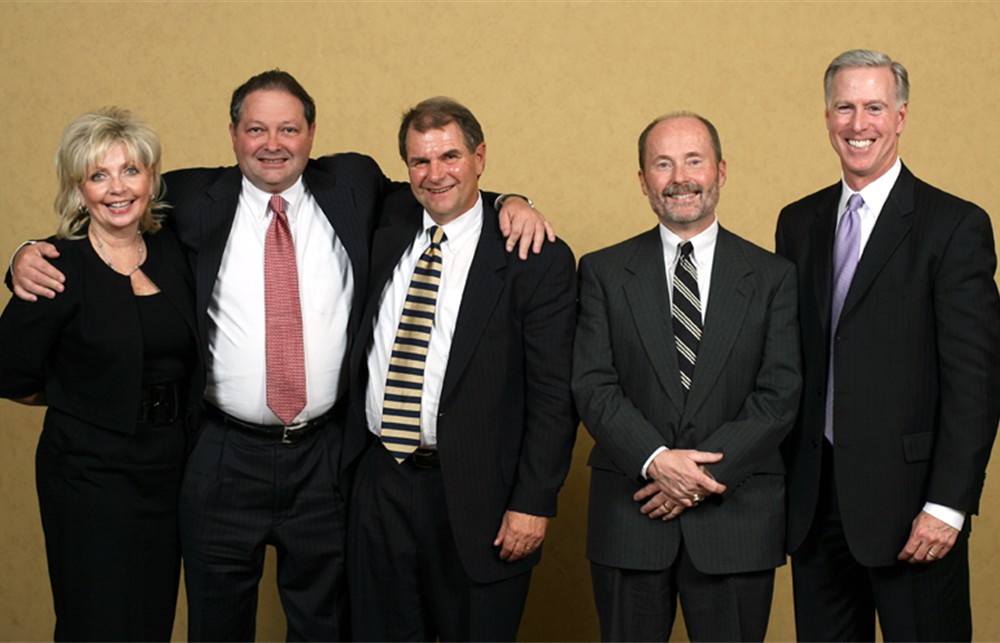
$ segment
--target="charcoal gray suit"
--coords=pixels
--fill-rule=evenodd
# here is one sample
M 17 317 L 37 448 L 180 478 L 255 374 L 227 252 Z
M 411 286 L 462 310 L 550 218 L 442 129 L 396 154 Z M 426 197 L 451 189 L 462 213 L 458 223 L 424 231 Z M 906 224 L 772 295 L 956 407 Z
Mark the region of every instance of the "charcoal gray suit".
M 661 571 L 676 565 L 682 551 L 699 573 L 723 576 L 759 572 L 770 573 L 784 562 L 784 467 L 777 447 L 794 422 L 801 384 L 796 303 L 796 279 L 792 265 L 719 227 L 709 298 L 692 386 L 686 400 L 679 378 L 661 236 L 657 228 L 581 259 L 580 313 L 574 355 L 574 392 L 581 418 L 597 442 L 588 462 L 592 469 L 587 551 L 591 563 L 620 570 Z M 640 474 L 647 459 L 659 446 L 724 453 L 723 459 L 706 469 L 728 489 L 666 522 L 644 516 L 632 495 L 646 483 Z M 683 601 L 690 634 L 692 624 L 687 601 Z M 604 628 L 602 614 L 602 632 L 606 638 L 617 636 Z M 650 606 L 657 609 L 674 611 L 672 605 Z M 595 593 L 604 594 L 595 575 Z M 631 632 L 649 632 L 639 624 Z

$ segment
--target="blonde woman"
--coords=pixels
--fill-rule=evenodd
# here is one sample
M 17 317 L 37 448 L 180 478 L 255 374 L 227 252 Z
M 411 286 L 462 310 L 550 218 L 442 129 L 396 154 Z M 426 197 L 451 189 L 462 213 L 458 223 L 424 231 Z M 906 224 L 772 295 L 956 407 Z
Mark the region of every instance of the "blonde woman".
M 107 108 L 80 116 L 64 132 L 56 158 L 58 181 L 56 247 L 61 255 L 54 261 L 66 276 L 66 290 L 60 297 L 28 303 L 12 298 L 0 319 L 0 395 L 19 402 L 48 405 L 36 458 L 36 478 L 56 617 L 55 640 L 170 640 L 179 578 L 177 502 L 187 444 L 184 421 L 196 350 L 191 281 L 183 253 L 171 231 L 162 230 L 154 212 L 161 205 L 160 144 L 154 131 L 122 109 Z

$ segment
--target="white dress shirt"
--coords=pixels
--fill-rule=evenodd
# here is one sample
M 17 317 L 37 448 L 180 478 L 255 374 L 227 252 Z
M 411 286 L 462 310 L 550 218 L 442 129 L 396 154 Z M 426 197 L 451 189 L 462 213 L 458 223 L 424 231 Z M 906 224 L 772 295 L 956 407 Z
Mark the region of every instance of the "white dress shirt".
M 858 192 L 864 200 L 863 206 L 859 210 L 860 234 L 859 259 L 862 255 L 870 237 L 878 218 L 901 171 L 901 162 L 898 156 L 893 166 L 884 174 Z M 850 189 L 842 177 L 842 192 L 837 210 L 838 216 L 837 229 L 839 227 L 847 207 L 848 200 L 855 192 Z
M 860 250 L 859 257 L 863 255 L 864 250 L 887 199 L 898 178 L 902 166 L 898 155 L 894 164 L 887 172 L 859 191 L 865 203 L 859 211 L 859 218 L 861 225 Z M 926 502 L 922 510 L 960 531 L 964 524 L 965 513 L 939 504 Z M 842 192 L 838 207 L 838 228 L 845 212 L 849 198 L 854 194 L 842 177 Z
M 244 177 L 237 210 L 209 305 L 209 351 L 205 399 L 225 412 L 244 421 L 260 424 L 282 424 L 267 405 L 266 392 L 264 274 L 264 241 L 272 215 L 268 207 L 271 194 L 260 190 Z M 301 178 L 281 195 L 286 201 L 286 211 L 295 247 L 303 325 L 303 335 L 308 403 L 295 420 L 302 421 L 318 417 L 330 409 L 342 393 L 349 319 L 354 291 L 353 273 L 348 255 L 329 221 L 303 183 Z
M 482 232 L 483 205 L 481 194 L 473 207 L 443 227 L 447 240 L 442 243 L 442 272 L 435 314 L 424 371 L 424 381 L 421 398 L 421 446 L 431 448 L 437 445 L 437 413 L 452 342 L 470 267 Z M 410 247 L 402 256 L 380 297 L 378 317 L 374 327 L 372 343 L 368 350 L 369 381 L 366 396 L 366 411 L 369 429 L 376 435 L 380 435 L 385 386 L 392 347 L 394 343 L 406 296 L 417 261 L 430 244 L 429 228 L 436 224 L 424 210 L 422 225 Z
M 659 230 L 663 248 L 664 266 L 668 288 L 668 297 L 672 310 L 673 290 L 673 277 L 681 256 L 680 248 L 687 240 L 693 244 L 692 260 L 697 270 L 699 294 L 701 305 L 703 327 L 707 311 L 712 270 L 719 227 L 717 217 L 713 216 L 713 220 L 709 227 L 690 239 L 684 240 L 660 223 Z M 664 445 L 658 448 L 647 458 L 640 473 L 646 480 L 648 467 L 657 455 L 668 448 Z M 664 322 L 670 324 L 671 319 Z

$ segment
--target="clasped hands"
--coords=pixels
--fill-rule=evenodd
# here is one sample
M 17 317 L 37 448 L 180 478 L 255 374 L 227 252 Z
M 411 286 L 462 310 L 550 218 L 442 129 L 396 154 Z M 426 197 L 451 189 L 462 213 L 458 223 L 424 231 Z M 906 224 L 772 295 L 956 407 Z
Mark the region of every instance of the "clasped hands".
M 633 495 L 633 500 L 642 503 L 640 511 L 652 519 L 670 520 L 677 517 L 684 511 L 696 505 L 712 494 L 720 494 L 726 491 L 726 486 L 716 481 L 704 465 L 721 461 L 724 454 L 690 450 L 664 450 L 654 458 L 647 469 L 647 476 L 651 481 Z

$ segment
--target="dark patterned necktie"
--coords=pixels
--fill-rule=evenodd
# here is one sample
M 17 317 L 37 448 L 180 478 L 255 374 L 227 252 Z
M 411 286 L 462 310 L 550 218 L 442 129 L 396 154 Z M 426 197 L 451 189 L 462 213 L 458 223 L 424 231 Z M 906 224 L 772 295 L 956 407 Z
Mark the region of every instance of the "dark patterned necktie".
M 681 383 L 686 396 L 691 387 L 702 330 L 702 310 L 698 284 L 697 269 L 693 261 L 693 247 L 690 241 L 682 243 L 680 250 L 681 255 L 674 272 L 673 285 L 672 308 L 673 327 L 677 351 Z
M 421 400 L 427 354 L 435 315 L 442 265 L 442 242 L 447 240 L 442 227 L 432 226 L 428 231 L 431 237 L 431 243 L 418 260 L 404 302 L 402 314 L 390 358 L 386 384 L 380 435 L 382 443 L 399 464 L 420 446 L 420 430 Z

